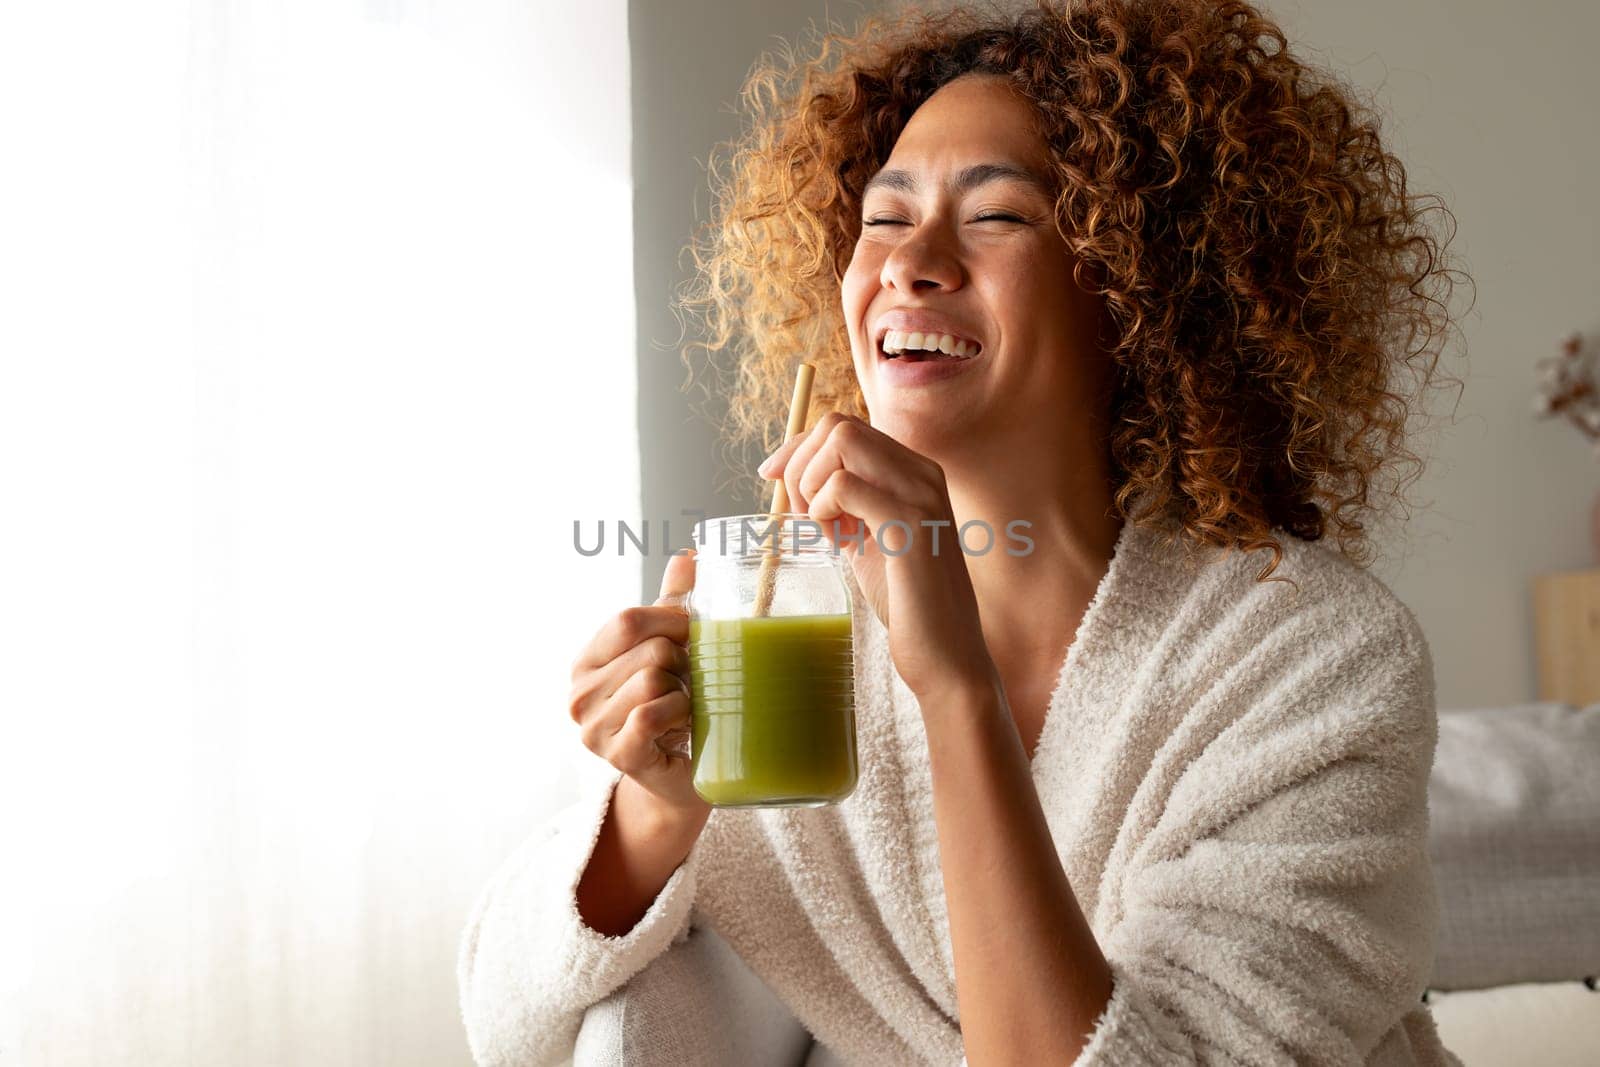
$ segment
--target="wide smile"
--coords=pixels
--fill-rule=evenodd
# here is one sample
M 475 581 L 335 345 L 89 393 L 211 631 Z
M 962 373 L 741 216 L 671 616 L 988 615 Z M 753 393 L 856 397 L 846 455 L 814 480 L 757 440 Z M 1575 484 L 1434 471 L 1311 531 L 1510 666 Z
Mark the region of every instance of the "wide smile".
M 975 340 L 958 335 L 888 329 L 879 331 L 876 341 L 878 378 L 883 384 L 896 389 L 909 389 L 949 381 L 966 374 L 983 362 L 984 346 Z
M 880 360 L 909 363 L 966 361 L 977 358 L 984 348 L 980 341 L 954 334 L 891 329 L 885 328 L 878 331 L 875 345 Z

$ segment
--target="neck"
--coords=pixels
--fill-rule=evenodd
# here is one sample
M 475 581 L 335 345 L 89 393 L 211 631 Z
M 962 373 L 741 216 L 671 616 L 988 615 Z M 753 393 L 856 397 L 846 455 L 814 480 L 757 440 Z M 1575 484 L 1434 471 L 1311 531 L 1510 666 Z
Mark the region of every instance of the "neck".
M 957 527 L 974 520 L 984 520 L 994 531 L 994 544 L 986 554 L 965 556 L 991 649 L 1013 648 L 1018 652 L 1058 653 L 1071 642 L 1082 614 L 1108 568 L 1123 522 L 1114 516 L 1108 458 L 1095 449 L 1064 449 L 1034 452 L 1037 462 L 999 464 L 981 459 L 943 463 Z M 1029 524 L 1013 528 L 1034 542 L 1026 555 L 1014 555 L 1006 550 L 1023 551 L 1027 546 L 1008 536 L 1007 525 L 1018 519 Z M 967 539 L 968 548 L 982 547 L 981 529 L 973 529 Z M 997 469 L 1012 472 L 1010 478 L 995 478 Z

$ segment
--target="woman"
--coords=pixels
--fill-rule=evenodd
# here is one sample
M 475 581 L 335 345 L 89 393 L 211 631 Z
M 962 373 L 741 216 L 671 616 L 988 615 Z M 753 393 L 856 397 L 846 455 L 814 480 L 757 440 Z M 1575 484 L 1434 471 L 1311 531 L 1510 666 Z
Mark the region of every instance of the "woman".
M 1408 464 L 1406 421 L 1433 375 L 1451 275 L 1399 166 L 1345 92 L 1295 60 L 1278 29 L 1249 5 L 1188 0 L 1088 0 L 1015 15 L 914 13 L 826 45 L 814 60 L 758 68 L 745 94 L 756 119 L 735 151 L 691 306 L 706 310 L 712 347 L 739 356 L 730 411 L 736 439 L 779 427 L 797 353 L 817 363 L 821 418 L 758 469 L 785 482 L 793 508 L 868 536 L 844 548 L 870 613 L 857 635 L 862 781 L 847 803 L 815 810 L 709 811 L 661 737 L 687 724 L 686 620 L 671 599 L 693 586 L 693 557 L 673 558 L 657 606 L 623 611 L 577 657 L 571 711 L 588 746 L 618 769 L 604 791 L 563 814 L 509 863 L 480 901 L 462 948 L 463 1007 L 475 1053 L 484 1064 L 552 1063 L 564 1056 L 584 1012 L 699 923 L 715 928 L 825 1046 L 850 1063 L 1448 1063 L 1421 998 L 1432 965 L 1433 897 L 1425 846 L 1426 790 L 1435 732 L 1431 659 L 1411 614 L 1359 566 L 1386 481 Z M 1029 522 L 1030 554 L 933 552 L 930 538 L 875 545 L 883 523 Z

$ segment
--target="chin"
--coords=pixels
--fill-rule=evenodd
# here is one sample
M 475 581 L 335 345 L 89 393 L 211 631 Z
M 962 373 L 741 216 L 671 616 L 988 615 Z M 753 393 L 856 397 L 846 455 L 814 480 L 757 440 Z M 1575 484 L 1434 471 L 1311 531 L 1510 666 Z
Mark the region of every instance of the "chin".
M 940 458 L 938 454 L 956 442 L 971 439 L 975 421 L 964 412 L 950 410 L 949 405 L 913 402 L 885 403 L 880 407 L 870 406 L 872 425 L 905 446 L 936 460 Z

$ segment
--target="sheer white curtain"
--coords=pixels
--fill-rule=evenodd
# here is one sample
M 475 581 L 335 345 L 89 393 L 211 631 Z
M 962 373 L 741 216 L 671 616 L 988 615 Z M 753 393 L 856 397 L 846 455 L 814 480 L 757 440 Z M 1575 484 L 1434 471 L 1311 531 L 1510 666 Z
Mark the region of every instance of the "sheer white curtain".
M 496 864 L 573 789 L 584 758 L 563 708 L 569 660 L 592 627 L 637 595 L 640 559 L 574 552 L 571 523 L 637 514 L 626 3 L 621 0 L 145 0 L 81 0 L 0 10 L 0 612 L 0 1065 L 432 1065 L 468 1063 L 454 987 L 454 949 L 469 904 Z

